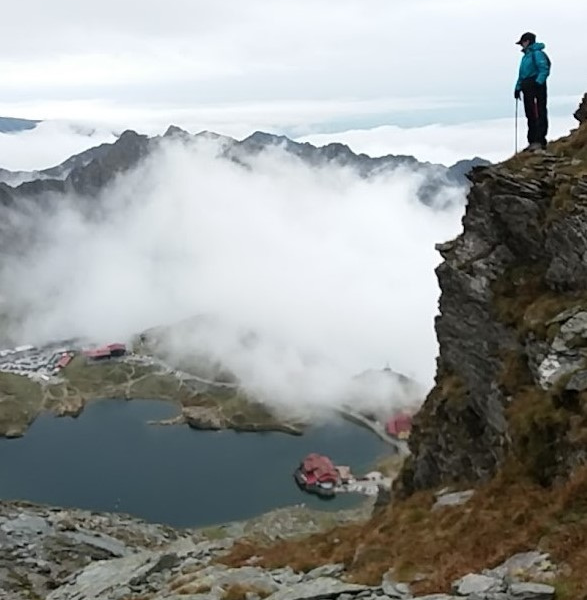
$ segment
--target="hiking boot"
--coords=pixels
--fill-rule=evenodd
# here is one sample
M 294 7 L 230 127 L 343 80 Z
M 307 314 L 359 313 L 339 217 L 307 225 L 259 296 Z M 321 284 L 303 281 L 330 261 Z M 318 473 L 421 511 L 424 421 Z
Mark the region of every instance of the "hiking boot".
M 530 145 L 523 150 L 526 151 L 532 152 L 536 151 L 544 149 L 540 143 L 531 143 Z

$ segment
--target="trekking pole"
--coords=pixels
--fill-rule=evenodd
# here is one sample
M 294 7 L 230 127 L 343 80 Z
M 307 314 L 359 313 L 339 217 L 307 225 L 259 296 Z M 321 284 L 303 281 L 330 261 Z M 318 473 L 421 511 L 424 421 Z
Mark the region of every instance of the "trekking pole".
M 519 153 L 518 152 L 518 114 L 519 100 L 517 97 L 515 100 L 515 154 Z

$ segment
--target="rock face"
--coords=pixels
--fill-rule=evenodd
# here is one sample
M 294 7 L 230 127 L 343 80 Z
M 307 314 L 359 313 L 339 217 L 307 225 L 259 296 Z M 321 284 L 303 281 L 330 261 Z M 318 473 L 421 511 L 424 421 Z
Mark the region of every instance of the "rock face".
M 96 514 L 73 510 L 44 508 L 26 504 L 14 504 L 0 503 L 0 598 L 15 600 L 34 597 L 45 597 L 50 590 L 61 586 L 70 574 L 94 562 L 131 557 L 137 552 L 190 538 L 186 535 L 167 527 L 148 524 L 136 519 L 118 515 Z
M 584 442 L 578 433 L 587 423 L 580 407 L 587 380 L 587 127 L 585 123 L 570 136 L 550 145 L 547 152 L 519 155 L 504 164 L 474 170 L 461 236 L 437 247 L 445 261 L 436 269 L 441 292 L 436 328 L 440 349 L 435 386 L 415 420 L 410 442 L 412 455 L 402 474 L 397 490 L 405 494 L 444 483 L 486 480 L 508 459 L 519 461 L 534 478 L 544 484 L 566 474 L 587 456 Z
M 577 120 L 581 123 L 587 122 L 587 94 L 585 94 L 580 105 L 578 109 L 574 115 Z

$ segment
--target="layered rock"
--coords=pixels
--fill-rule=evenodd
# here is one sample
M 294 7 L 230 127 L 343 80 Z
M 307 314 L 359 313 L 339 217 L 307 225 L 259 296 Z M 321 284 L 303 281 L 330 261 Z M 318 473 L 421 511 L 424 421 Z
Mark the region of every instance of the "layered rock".
M 574 115 L 577 120 L 581 123 L 587 122 L 587 94 L 585 94 L 580 105 L 578 109 Z
M 445 261 L 436 269 L 441 292 L 436 328 L 440 349 L 435 386 L 415 421 L 410 443 L 412 456 L 402 474 L 399 488 L 404 494 L 448 482 L 488 480 L 508 459 L 519 461 L 540 483 L 548 483 L 585 460 L 585 445 L 580 434 L 585 426 L 583 390 L 587 389 L 587 169 L 587 127 L 585 123 L 569 137 L 550 145 L 546 153 L 522 154 L 501 165 L 475 169 L 470 177 L 472 184 L 460 237 L 437 247 Z

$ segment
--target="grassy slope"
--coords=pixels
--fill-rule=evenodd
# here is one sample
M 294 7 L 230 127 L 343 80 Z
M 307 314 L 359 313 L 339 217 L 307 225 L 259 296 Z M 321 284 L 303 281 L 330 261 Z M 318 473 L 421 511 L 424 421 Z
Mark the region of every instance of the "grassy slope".
M 17 432 L 24 431 L 37 415 L 41 408 L 43 396 L 41 386 L 22 376 L 5 373 L 0 373 L 0 434 L 4 435 L 12 431 Z
M 297 425 L 284 422 L 263 405 L 252 400 L 237 389 L 211 388 L 204 392 L 195 392 L 171 375 L 157 373 L 157 367 L 134 365 L 120 361 L 107 362 L 88 365 L 83 357 L 77 356 L 63 371 L 64 384 L 48 386 L 42 386 L 22 376 L 0 373 L 0 436 L 12 432 L 23 433 L 38 414 L 45 409 L 58 414 L 77 414 L 88 401 L 102 398 L 155 399 L 170 401 L 186 406 L 202 406 L 220 412 L 226 424 L 242 430 L 272 430 L 299 433 Z

